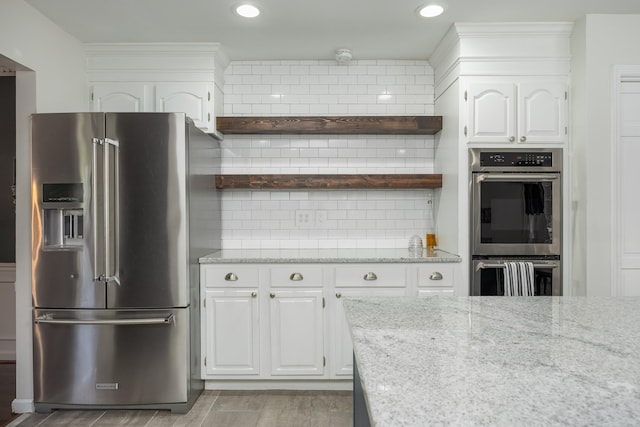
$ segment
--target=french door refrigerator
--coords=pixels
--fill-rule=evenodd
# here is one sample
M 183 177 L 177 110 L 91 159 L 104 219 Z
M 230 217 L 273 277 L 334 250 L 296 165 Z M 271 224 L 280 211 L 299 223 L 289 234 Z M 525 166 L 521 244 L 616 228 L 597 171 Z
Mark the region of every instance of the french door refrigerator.
M 196 128 L 182 113 L 58 113 L 52 114 L 35 114 L 31 117 L 32 269 L 34 377 L 34 398 L 36 410 L 42 412 L 57 408 L 152 408 L 186 412 L 201 392 L 203 384 L 200 378 L 199 288 L 198 257 L 220 248 L 219 197 L 215 190 L 213 177 L 219 166 L 220 143 Z

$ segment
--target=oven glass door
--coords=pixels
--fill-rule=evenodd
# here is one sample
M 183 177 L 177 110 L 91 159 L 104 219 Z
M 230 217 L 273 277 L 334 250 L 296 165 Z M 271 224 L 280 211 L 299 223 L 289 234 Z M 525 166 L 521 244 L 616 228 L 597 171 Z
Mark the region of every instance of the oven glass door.
M 472 191 L 472 255 L 560 255 L 561 219 L 561 179 L 558 173 L 485 173 L 473 173 Z
M 471 295 L 476 296 L 504 296 L 504 262 L 510 260 L 496 260 L 489 259 L 485 260 L 473 260 L 472 265 L 472 274 L 473 280 L 472 284 Z M 562 296 L 560 260 L 532 260 L 518 259 L 512 261 L 529 261 L 533 263 L 534 269 L 534 296 Z

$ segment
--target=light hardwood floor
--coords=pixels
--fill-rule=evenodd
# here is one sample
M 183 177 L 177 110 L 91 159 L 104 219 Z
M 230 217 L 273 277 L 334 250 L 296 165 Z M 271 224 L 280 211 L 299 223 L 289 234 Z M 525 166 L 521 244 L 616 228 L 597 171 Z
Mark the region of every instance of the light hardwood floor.
M 352 394 L 348 391 L 204 391 L 191 410 L 185 415 L 172 414 L 168 411 L 122 411 L 118 410 L 106 411 L 55 411 L 50 414 L 32 414 L 20 423 L 19 427 L 44 426 L 143 426 L 154 427 L 175 426 L 196 427 L 200 426 L 249 427 L 343 427 L 352 426 Z

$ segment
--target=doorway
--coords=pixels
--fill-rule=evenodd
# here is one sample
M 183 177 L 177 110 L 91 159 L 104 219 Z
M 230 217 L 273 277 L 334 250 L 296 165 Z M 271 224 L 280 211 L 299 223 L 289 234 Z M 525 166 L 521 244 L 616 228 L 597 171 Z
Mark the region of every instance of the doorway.
M 640 156 L 640 66 L 618 66 L 614 69 L 612 117 L 611 169 L 612 197 L 612 272 L 613 277 L 611 294 L 615 296 L 640 296 L 640 224 L 637 220 L 637 213 L 640 209 L 640 200 L 637 196 L 637 186 L 640 181 L 640 170 L 637 165 L 637 160 Z

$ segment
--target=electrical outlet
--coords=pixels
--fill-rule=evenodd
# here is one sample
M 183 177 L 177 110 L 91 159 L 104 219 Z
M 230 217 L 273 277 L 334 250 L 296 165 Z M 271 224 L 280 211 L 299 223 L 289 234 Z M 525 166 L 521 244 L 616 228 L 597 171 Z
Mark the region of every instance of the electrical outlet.
M 325 228 L 327 224 L 327 211 L 321 210 L 317 211 L 315 211 L 315 223 L 316 227 L 321 228 Z
M 306 228 L 310 228 L 315 227 L 316 218 L 315 217 L 315 211 L 311 210 L 295 210 L 295 223 L 296 227 Z

